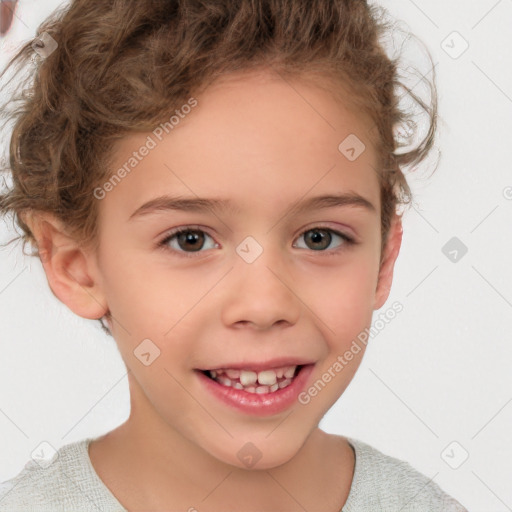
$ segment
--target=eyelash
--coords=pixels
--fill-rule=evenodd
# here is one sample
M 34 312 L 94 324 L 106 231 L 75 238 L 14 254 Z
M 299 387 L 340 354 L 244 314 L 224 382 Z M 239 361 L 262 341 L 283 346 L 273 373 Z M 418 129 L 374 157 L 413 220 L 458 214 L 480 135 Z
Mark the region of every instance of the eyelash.
M 178 254 L 181 257 L 189 258 L 196 257 L 195 255 L 205 251 L 195 251 L 189 252 L 183 251 L 179 251 L 169 247 L 168 243 L 176 236 L 184 232 L 197 231 L 204 233 L 213 239 L 213 237 L 206 231 L 197 226 L 186 226 L 177 228 L 167 233 L 163 240 L 157 243 L 157 247 L 165 251 L 171 251 Z M 302 232 L 299 236 L 301 236 L 310 231 L 321 230 L 329 232 L 338 236 L 344 240 L 344 243 L 336 249 L 315 251 L 310 249 L 311 252 L 324 253 L 323 256 L 333 256 L 338 255 L 341 251 L 346 250 L 352 246 L 357 245 L 357 242 L 352 238 L 345 234 L 328 227 L 319 225 L 308 229 Z

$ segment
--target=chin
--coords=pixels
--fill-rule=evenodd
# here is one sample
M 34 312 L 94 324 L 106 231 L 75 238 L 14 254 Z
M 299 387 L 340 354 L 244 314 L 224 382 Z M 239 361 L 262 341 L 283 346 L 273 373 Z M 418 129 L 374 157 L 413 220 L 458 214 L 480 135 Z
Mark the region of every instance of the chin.
M 287 463 L 295 457 L 304 443 L 297 439 L 295 443 L 288 443 L 284 447 L 282 440 L 276 436 L 274 440 L 270 437 L 259 442 L 259 441 L 241 443 L 231 442 L 231 446 L 235 445 L 232 450 L 226 452 L 210 451 L 210 455 L 222 462 L 240 469 L 251 471 L 266 470 L 275 468 Z

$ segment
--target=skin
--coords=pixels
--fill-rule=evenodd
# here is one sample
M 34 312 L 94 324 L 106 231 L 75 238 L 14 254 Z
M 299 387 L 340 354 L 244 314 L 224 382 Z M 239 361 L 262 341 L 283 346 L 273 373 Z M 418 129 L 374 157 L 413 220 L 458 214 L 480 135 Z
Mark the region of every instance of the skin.
M 340 510 L 348 497 L 354 469 L 354 454 L 344 437 L 326 434 L 318 426 L 320 420 L 341 395 L 354 376 L 364 354 L 363 349 L 306 406 L 296 402 L 289 411 L 261 418 L 236 411 L 207 394 L 193 369 L 225 366 L 232 361 L 262 361 L 281 356 L 299 356 L 317 363 L 307 385 L 314 383 L 371 323 L 373 311 L 382 308 L 388 297 L 402 237 L 401 217 L 395 215 L 380 268 L 380 202 L 376 155 L 368 137 L 370 121 L 345 107 L 324 89 L 300 81 L 289 82 L 267 72 L 225 76 L 197 97 L 198 104 L 99 204 L 99 250 L 85 249 L 65 233 L 65 226 L 50 216 L 38 217 L 31 223 L 41 250 L 50 256 L 42 260 L 52 292 L 76 314 L 95 320 L 110 311 L 113 317 L 112 332 L 129 372 L 131 411 L 128 421 L 90 445 L 90 458 L 97 473 L 128 510 L 225 510 L 230 506 L 241 511 L 272 510 Z M 163 211 L 129 220 L 130 215 L 143 203 L 162 194 L 226 198 L 234 201 L 240 213 Z M 288 206 L 301 197 L 352 191 L 373 203 L 375 211 L 353 206 L 334 207 L 285 216 Z M 200 252 L 189 251 L 175 239 L 165 250 L 156 246 L 173 227 L 199 225 L 206 234 Z M 150 132 L 127 135 L 116 147 L 112 170 L 118 169 L 145 141 Z M 347 234 L 358 242 L 352 246 L 335 236 L 318 251 L 303 234 L 320 225 Z M 349 134 L 355 134 L 366 143 L 366 150 L 352 163 L 337 148 Z M 253 263 L 246 263 L 235 250 L 248 235 L 256 239 L 264 251 Z M 162 353 L 147 367 L 132 354 L 144 338 L 152 340 Z M 236 454 L 247 442 L 253 443 L 263 455 L 256 465 L 247 469 Z
M 0 4 L 0 36 L 5 35 L 9 30 L 12 24 L 15 10 L 18 0 L 3 0 Z

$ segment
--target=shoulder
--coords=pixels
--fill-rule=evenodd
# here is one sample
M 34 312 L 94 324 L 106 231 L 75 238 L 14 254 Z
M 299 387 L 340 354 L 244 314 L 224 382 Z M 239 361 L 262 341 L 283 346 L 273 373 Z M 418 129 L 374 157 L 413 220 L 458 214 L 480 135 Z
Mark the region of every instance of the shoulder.
M 353 480 L 349 496 L 342 512 L 350 512 L 370 510 L 391 511 L 399 509 L 403 512 L 423 512 L 427 510 L 431 512 L 468 512 L 461 504 L 442 490 L 435 482 L 416 470 L 406 462 L 387 455 L 359 440 L 346 437 L 348 443 L 354 448 L 356 459 Z
M 90 438 L 66 445 L 60 448 L 52 460 L 43 464 L 31 459 L 16 476 L 9 480 L 0 483 L 0 512 L 31 512 L 86 511 L 123 512 L 124 510 L 114 497 L 102 483 L 90 463 L 87 449 Z

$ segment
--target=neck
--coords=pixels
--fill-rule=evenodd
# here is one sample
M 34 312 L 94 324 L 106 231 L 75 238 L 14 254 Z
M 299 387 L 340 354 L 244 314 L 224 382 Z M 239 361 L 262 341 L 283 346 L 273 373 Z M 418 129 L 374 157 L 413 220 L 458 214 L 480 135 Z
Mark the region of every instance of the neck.
M 260 470 L 238 468 L 215 458 L 168 426 L 156 413 L 141 391 L 131 389 L 132 407 L 130 417 L 125 423 L 91 444 L 89 451 L 92 464 L 99 476 L 126 509 L 195 510 L 221 511 L 231 508 L 244 512 L 267 510 L 281 510 L 286 511 L 322 509 L 339 512 L 344 504 L 349 493 L 354 467 L 354 455 L 345 438 L 328 434 L 317 428 L 312 431 L 296 454 L 288 461 L 274 468 Z

